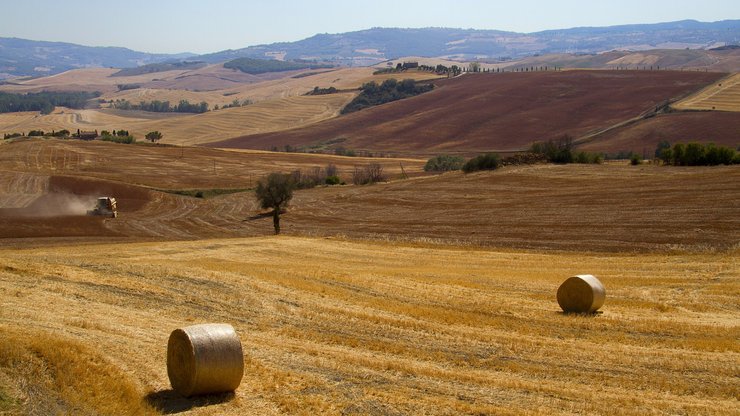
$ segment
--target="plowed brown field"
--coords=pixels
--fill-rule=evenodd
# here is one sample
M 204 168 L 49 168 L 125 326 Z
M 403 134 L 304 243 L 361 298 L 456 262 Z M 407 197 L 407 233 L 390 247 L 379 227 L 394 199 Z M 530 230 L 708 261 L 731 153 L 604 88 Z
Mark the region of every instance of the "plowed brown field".
M 455 173 L 368 186 L 344 186 L 298 191 L 289 211 L 284 217 L 284 231 L 289 234 L 422 241 L 502 247 L 613 251 L 662 251 L 680 249 L 725 249 L 740 242 L 740 218 L 737 203 L 740 198 L 740 171 L 735 166 L 710 168 L 637 167 L 613 165 L 589 166 L 540 165 L 524 167 L 510 167 L 491 173 L 468 174 Z M 391 178 L 398 178 L 401 167 L 412 176 L 421 174 L 422 161 L 407 160 L 346 158 L 318 155 L 228 152 L 208 149 L 151 147 L 39 140 L 6 144 L 0 164 L 17 196 L 7 196 L 8 201 L 35 201 L 45 179 L 63 194 L 88 195 L 110 194 L 120 200 L 121 218 L 101 222 L 109 232 L 126 237 L 171 239 L 258 235 L 270 232 L 270 219 L 261 217 L 252 193 L 237 193 L 204 200 L 159 192 L 153 189 L 251 188 L 259 177 L 271 171 L 289 171 L 334 163 L 339 167 L 340 175 L 350 183 L 353 167 L 375 162 L 383 163 Z M 46 228 L 39 236 L 52 236 L 47 230 L 66 222 L 64 218 L 39 218 Z M 13 219 L 5 219 L 4 237 L 14 236 Z M 88 219 L 97 228 L 100 219 Z M 58 237 L 71 235 L 60 230 Z
M 720 73 L 665 71 L 565 71 L 555 72 L 476 74 L 438 82 L 438 87 L 430 93 L 368 109 L 306 127 L 276 134 L 269 133 L 236 138 L 209 145 L 221 147 L 268 149 L 277 141 L 296 146 L 317 143 L 339 138 L 347 139 L 340 145 L 347 148 L 424 155 L 443 153 L 475 153 L 485 151 L 510 151 L 525 148 L 534 141 L 551 139 L 567 134 L 577 138 L 589 132 L 596 131 L 638 116 L 671 99 L 686 95 L 722 77 Z
M 671 143 L 686 143 L 690 142 L 713 143 L 734 149 L 740 146 L 740 117 L 737 112 L 714 112 L 680 112 L 663 114 L 605 132 L 578 146 L 580 150 L 614 153 L 625 151 L 633 151 L 649 159 L 653 157 L 656 148 L 659 142 L 664 141 Z

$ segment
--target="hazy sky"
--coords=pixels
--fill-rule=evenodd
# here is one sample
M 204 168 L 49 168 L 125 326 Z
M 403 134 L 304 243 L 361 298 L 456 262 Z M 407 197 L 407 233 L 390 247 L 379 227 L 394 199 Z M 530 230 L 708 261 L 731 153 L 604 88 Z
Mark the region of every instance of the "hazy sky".
M 582 0 L 526 1 L 466 0 L 427 1 L 407 0 L 309 0 L 305 1 L 275 0 L 242 1 L 232 0 L 0 0 L 0 37 L 16 37 L 37 40 L 61 41 L 93 46 L 121 46 L 140 51 L 169 53 L 184 52 L 205 53 L 266 43 L 300 40 L 318 33 L 338 33 L 377 27 L 446 27 L 507 30 L 525 32 L 586 26 L 602 26 L 637 23 L 651 23 L 690 19 L 712 21 L 740 18 L 740 0 L 632 0 L 610 1 Z

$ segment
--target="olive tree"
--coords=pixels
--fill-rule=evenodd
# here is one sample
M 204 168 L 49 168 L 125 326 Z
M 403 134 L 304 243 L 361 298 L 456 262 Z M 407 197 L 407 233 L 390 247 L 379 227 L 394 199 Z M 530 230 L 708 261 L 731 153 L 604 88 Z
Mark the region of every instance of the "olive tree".
M 256 195 L 263 209 L 272 209 L 273 223 L 276 236 L 280 232 L 280 214 L 282 210 L 286 208 L 293 195 L 293 191 L 296 186 L 295 181 L 291 174 L 271 173 L 266 177 L 259 180 L 256 189 Z

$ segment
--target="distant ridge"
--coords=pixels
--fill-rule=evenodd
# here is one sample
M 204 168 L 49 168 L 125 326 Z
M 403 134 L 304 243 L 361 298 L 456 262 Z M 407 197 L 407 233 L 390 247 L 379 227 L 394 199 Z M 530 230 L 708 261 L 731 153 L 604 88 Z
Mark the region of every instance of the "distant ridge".
M 176 61 L 194 56 L 190 53 L 178 54 L 151 54 L 120 47 L 93 47 L 61 42 L 36 41 L 16 38 L 0 38 L 0 80 L 10 75 L 17 76 L 42 76 L 51 75 L 73 69 L 89 67 L 104 67 L 127 68 L 137 67 L 142 65 L 167 61 Z
M 252 46 L 235 50 L 229 50 L 198 56 L 186 53 L 173 55 L 144 53 L 118 47 L 91 47 L 59 42 L 47 42 L 10 38 L 0 38 L 0 80 L 12 76 L 45 76 L 77 68 L 96 67 L 131 68 L 153 63 L 174 62 L 186 59 L 218 63 L 240 58 L 295 60 L 319 62 L 332 65 L 367 66 L 407 56 L 444 57 L 462 60 L 505 61 L 547 54 L 592 54 L 615 50 L 684 49 L 708 49 L 730 47 L 740 44 L 740 20 L 727 20 L 715 22 L 699 22 L 692 19 L 674 22 L 604 27 L 584 27 L 536 32 L 528 34 L 495 30 L 440 28 L 377 28 L 338 34 L 318 34 L 303 40 Z
M 465 60 L 508 60 L 543 54 L 567 53 L 576 54 L 591 54 L 614 50 L 681 49 L 707 49 L 731 45 L 740 44 L 740 20 L 728 20 L 708 23 L 691 20 L 675 22 L 604 27 L 584 27 L 536 32 L 527 34 L 494 30 L 435 28 L 405 29 L 401 28 L 377 28 L 339 34 L 318 34 L 304 40 L 253 46 L 236 50 L 229 50 L 201 56 L 197 59 L 209 62 L 219 62 L 241 57 L 268 58 L 279 56 L 289 60 L 298 59 L 327 61 L 349 65 L 370 65 L 406 56 L 449 57 Z

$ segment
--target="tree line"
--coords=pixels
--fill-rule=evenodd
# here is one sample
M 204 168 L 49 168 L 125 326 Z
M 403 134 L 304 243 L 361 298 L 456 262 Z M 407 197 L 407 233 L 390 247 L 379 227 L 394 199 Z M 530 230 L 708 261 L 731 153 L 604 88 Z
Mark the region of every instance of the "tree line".
M 332 65 L 323 64 L 307 61 L 283 61 L 267 59 L 239 58 L 225 63 L 223 66 L 228 69 L 235 69 L 248 74 L 259 74 L 273 72 L 279 72 L 306 69 L 311 69 L 332 68 Z
M 89 100 L 100 96 L 100 92 L 87 92 L 80 91 L 76 92 L 45 92 L 20 94 L 0 92 L 0 113 L 6 113 L 26 111 L 39 111 L 43 114 L 49 114 L 54 111 L 56 106 L 61 106 L 76 109 L 80 109 L 85 108 Z
M 675 143 L 672 147 L 668 141 L 661 141 L 658 145 L 655 152 L 655 156 L 663 161 L 664 164 L 678 166 L 712 166 L 721 165 L 740 164 L 740 154 L 731 148 L 723 146 L 718 146 L 713 143 L 701 144 L 703 143 L 691 142 L 686 144 L 680 143 Z
M 119 99 L 111 103 L 111 107 L 122 110 L 136 110 L 152 112 L 166 112 L 189 113 L 203 113 L 209 111 L 209 104 L 205 101 L 198 103 L 191 103 L 187 100 L 181 100 L 178 104 L 173 106 L 169 101 L 162 101 L 156 100 L 149 102 L 142 101 L 138 104 L 133 104 L 127 100 Z
M 422 84 L 418 85 L 413 79 L 406 79 L 400 82 L 395 79 L 388 79 L 379 85 L 373 81 L 363 84 L 360 89 L 361 93 L 342 109 L 341 113 L 346 114 L 361 110 L 368 107 L 375 106 L 428 92 L 433 89 L 433 85 L 429 84 Z

